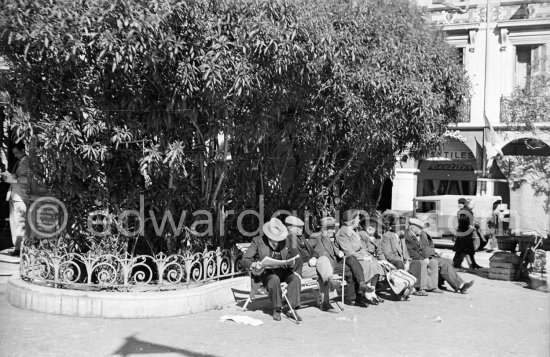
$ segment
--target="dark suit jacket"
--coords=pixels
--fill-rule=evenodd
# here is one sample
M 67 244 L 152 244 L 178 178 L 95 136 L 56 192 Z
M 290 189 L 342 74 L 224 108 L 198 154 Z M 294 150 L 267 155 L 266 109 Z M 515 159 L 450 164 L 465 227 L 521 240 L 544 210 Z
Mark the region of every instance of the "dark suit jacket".
M 420 233 L 420 240 L 416 239 L 408 230 L 405 233 L 405 239 L 410 256 L 414 260 L 422 260 L 426 258 L 436 257 L 437 255 L 433 246 L 425 233 L 423 232 Z
M 260 261 L 267 257 L 271 257 L 271 252 L 275 251 L 280 252 L 283 260 L 291 258 L 289 251 L 287 247 L 287 240 L 280 241 L 278 245 L 274 251 L 270 246 L 269 247 L 268 238 L 265 236 L 262 237 L 257 237 L 253 238 L 251 244 L 244 255 L 242 261 L 245 269 L 250 269 L 251 264 L 256 261 Z
M 387 260 L 392 261 L 403 261 L 403 262 L 411 260 L 407 247 L 405 243 L 404 239 L 400 239 L 398 235 L 393 232 L 385 232 L 382 238 L 381 248 L 384 255 Z
M 315 252 L 313 247 L 307 239 L 303 236 L 299 237 L 292 233 L 287 236 L 287 244 L 289 248 L 291 256 L 295 256 L 296 254 L 300 254 L 300 257 L 305 264 L 313 257 L 319 257 Z
M 332 266 L 335 267 L 342 259 L 338 257 L 338 252 L 342 251 L 335 246 L 336 242 L 333 245 L 328 238 L 322 237 L 317 237 L 317 243 L 314 249 L 317 257 L 323 256 L 327 256 L 330 261 Z

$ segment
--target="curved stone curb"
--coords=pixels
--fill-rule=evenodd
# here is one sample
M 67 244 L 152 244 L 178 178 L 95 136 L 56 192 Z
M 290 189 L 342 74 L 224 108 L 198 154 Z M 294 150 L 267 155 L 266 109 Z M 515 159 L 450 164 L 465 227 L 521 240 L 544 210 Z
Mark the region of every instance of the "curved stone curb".
M 26 282 L 19 278 L 13 278 L 8 281 L 7 294 L 8 302 L 19 308 L 52 314 L 81 317 L 121 318 L 139 318 L 170 317 L 201 312 L 213 309 L 220 305 L 236 302 L 232 289 L 244 291 L 250 291 L 250 277 L 246 276 L 219 281 L 193 288 L 159 292 L 93 292 L 58 289 L 40 286 Z

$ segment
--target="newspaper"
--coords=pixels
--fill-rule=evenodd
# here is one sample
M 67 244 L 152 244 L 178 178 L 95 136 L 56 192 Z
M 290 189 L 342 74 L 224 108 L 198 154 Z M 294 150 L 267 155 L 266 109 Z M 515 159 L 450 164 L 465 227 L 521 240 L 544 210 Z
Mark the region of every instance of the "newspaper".
M 295 261 L 299 256 L 299 254 L 289 259 L 283 260 L 279 260 L 268 257 L 264 257 L 264 259 L 260 262 L 261 266 L 259 269 L 252 268 L 251 270 L 254 275 L 259 275 L 263 273 L 265 269 L 271 269 L 291 266 L 294 265 Z
M 291 265 L 293 265 L 295 261 L 299 256 L 300 255 L 296 255 L 295 257 L 289 259 L 283 260 L 279 260 L 268 257 L 264 257 L 264 258 L 261 262 L 263 268 L 274 268 L 286 266 Z

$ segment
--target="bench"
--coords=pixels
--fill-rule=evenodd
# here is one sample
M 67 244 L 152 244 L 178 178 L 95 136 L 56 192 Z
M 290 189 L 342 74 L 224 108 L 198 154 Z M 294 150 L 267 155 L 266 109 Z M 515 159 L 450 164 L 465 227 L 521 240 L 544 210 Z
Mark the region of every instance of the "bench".
M 323 301 L 323 297 L 320 291 L 320 284 L 318 280 L 313 278 L 303 278 L 296 273 L 294 273 L 300 277 L 301 285 L 301 293 L 308 292 L 314 292 L 316 305 L 319 307 Z M 248 304 L 255 300 L 268 297 L 267 292 L 261 293 L 261 288 L 264 288 L 259 284 L 255 283 L 251 273 L 251 291 L 243 306 L 243 311 L 246 311 Z M 344 312 L 344 288 L 346 287 L 347 283 L 345 279 L 345 258 L 344 256 L 343 268 L 344 270 L 342 276 L 338 275 L 332 275 L 333 280 L 341 281 L 341 305 L 338 304 L 339 308 Z M 283 299 L 285 299 L 291 311 L 293 312 L 293 308 L 290 304 L 286 296 L 287 292 L 287 283 L 282 282 L 281 287 Z M 249 243 L 237 243 L 236 246 L 244 255 L 251 244 Z M 329 292 L 329 300 L 333 300 L 338 297 L 337 291 Z

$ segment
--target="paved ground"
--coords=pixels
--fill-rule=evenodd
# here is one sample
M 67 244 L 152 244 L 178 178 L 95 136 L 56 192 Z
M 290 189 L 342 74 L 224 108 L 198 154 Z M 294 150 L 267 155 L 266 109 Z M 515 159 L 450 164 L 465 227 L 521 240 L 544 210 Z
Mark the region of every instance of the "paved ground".
M 549 356 L 550 294 L 528 289 L 516 283 L 490 280 L 464 272 L 460 274 L 466 279 L 476 279 L 470 294 L 464 295 L 448 292 L 441 295 L 433 294 L 427 297 L 413 297 L 407 302 L 388 301 L 384 304 L 366 309 L 347 306 L 343 312 L 326 313 L 312 307 L 299 310 L 304 320 L 299 326 L 287 320 L 275 322 L 263 311 L 240 312 L 234 305 L 218 310 L 177 318 L 134 320 L 111 320 L 74 318 L 22 311 L 6 303 L 5 291 L 0 291 L 0 356 L 11 356 L 187 356 L 402 356 Z M 262 320 L 265 325 L 256 327 L 229 322 L 219 322 L 220 316 L 228 314 L 245 315 Z M 489 266 L 481 256 L 479 262 Z

